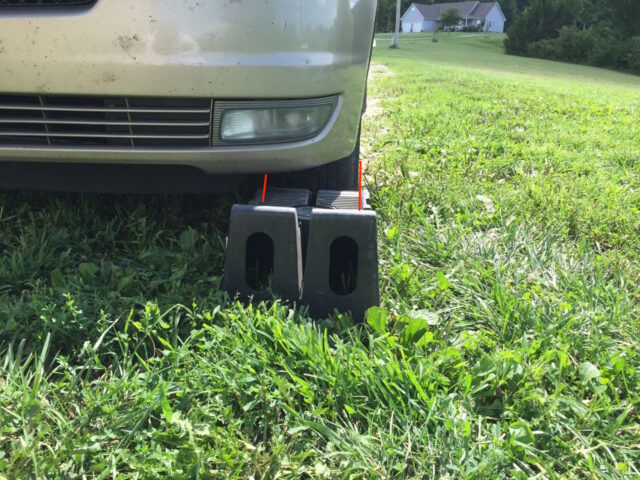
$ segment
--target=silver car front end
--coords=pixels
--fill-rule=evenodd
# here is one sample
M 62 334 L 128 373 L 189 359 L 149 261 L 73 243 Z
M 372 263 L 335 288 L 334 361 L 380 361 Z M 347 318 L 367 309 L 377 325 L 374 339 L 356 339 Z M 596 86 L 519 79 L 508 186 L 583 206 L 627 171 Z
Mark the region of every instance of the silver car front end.
M 186 165 L 214 174 L 278 172 L 302 170 L 347 157 L 354 149 L 362 110 L 373 35 L 376 0 L 98 0 L 86 7 L 24 7 L 0 8 L 0 161 L 156 165 Z M 311 125 L 300 127 L 305 135 L 250 139 L 243 133 L 223 138 L 221 121 L 225 104 L 235 106 L 236 111 L 250 110 L 253 101 L 259 108 L 281 107 L 284 100 L 291 110 L 280 115 L 280 126 L 299 125 L 301 117 Z M 295 110 L 297 101 L 303 106 L 330 98 L 331 109 L 324 119 Z M 239 121 L 250 114 L 228 115 Z

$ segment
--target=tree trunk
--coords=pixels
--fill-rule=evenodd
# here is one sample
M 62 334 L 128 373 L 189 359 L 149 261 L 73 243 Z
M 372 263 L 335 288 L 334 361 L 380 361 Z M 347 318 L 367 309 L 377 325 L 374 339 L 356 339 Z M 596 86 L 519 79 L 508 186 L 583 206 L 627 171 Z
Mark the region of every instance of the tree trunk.
M 392 41 L 391 48 L 398 48 L 399 40 L 400 23 L 401 17 L 401 0 L 397 0 L 396 12 L 395 29 L 394 35 Z

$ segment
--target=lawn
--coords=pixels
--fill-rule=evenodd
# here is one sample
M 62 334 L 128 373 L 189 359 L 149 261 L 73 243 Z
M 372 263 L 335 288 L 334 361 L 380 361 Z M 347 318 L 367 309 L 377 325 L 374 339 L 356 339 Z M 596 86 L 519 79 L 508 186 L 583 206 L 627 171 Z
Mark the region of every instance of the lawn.
M 113 197 L 0 192 L 0 478 L 481 478 L 639 478 L 640 462 L 640 78 L 604 70 L 502 55 L 499 36 L 441 34 L 435 43 L 429 35 L 401 36 L 400 50 L 387 49 L 388 36 L 378 37 L 370 86 L 370 107 L 363 126 L 366 181 L 378 213 L 382 309 L 370 311 L 367 324 L 355 325 L 344 315 L 314 322 L 303 312 L 278 303 L 244 308 L 220 292 L 227 214 L 234 197 Z

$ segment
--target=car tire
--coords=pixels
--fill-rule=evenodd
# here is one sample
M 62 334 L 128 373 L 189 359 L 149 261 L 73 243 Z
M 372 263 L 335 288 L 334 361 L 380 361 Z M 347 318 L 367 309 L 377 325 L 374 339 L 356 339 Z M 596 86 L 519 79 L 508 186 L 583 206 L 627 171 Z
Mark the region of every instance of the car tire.
M 297 188 L 305 188 L 314 192 L 321 190 L 358 190 L 359 177 L 360 143 L 360 132 L 359 130 L 355 148 L 351 155 L 347 157 L 322 166 L 300 172 L 290 174 L 289 179 L 289 186 Z

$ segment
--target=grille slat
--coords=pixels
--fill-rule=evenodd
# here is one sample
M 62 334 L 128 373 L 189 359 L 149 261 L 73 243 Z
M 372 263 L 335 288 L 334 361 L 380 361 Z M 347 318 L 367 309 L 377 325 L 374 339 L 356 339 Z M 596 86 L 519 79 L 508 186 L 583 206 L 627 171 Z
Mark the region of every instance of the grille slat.
M 34 136 L 38 137 L 42 136 L 59 137 L 66 137 L 70 138 L 74 137 L 83 138 L 119 138 L 150 139 L 209 139 L 208 135 L 160 135 L 128 134 L 114 134 L 92 133 L 67 133 L 51 132 L 48 134 L 44 134 L 37 132 L 11 131 L 0 131 L 0 136 L 19 136 L 30 137 Z
M 17 124 L 21 123 L 28 124 L 75 125 L 97 125 L 120 126 L 141 126 L 174 127 L 205 127 L 209 128 L 209 122 L 186 122 L 182 123 L 170 122 L 158 122 L 110 121 L 96 121 L 80 120 L 76 121 L 72 120 L 35 119 L 19 118 L 0 118 L 0 124 L 9 124 L 13 123 Z
M 138 97 L 54 96 L 24 95 L 0 95 L 0 145 L 40 146 L 45 145 L 55 146 L 102 147 L 122 147 L 137 148 L 144 147 L 193 148 L 211 145 L 211 121 L 213 100 L 209 99 Z
M 49 111 L 72 112 L 110 113 L 152 113 L 207 114 L 211 113 L 209 109 L 167 109 L 121 108 L 95 108 L 66 107 L 48 106 L 18 105 L 0 105 L 0 110 L 31 111 Z
M 0 7 L 69 7 L 88 6 L 94 4 L 96 0 L 0 0 Z

